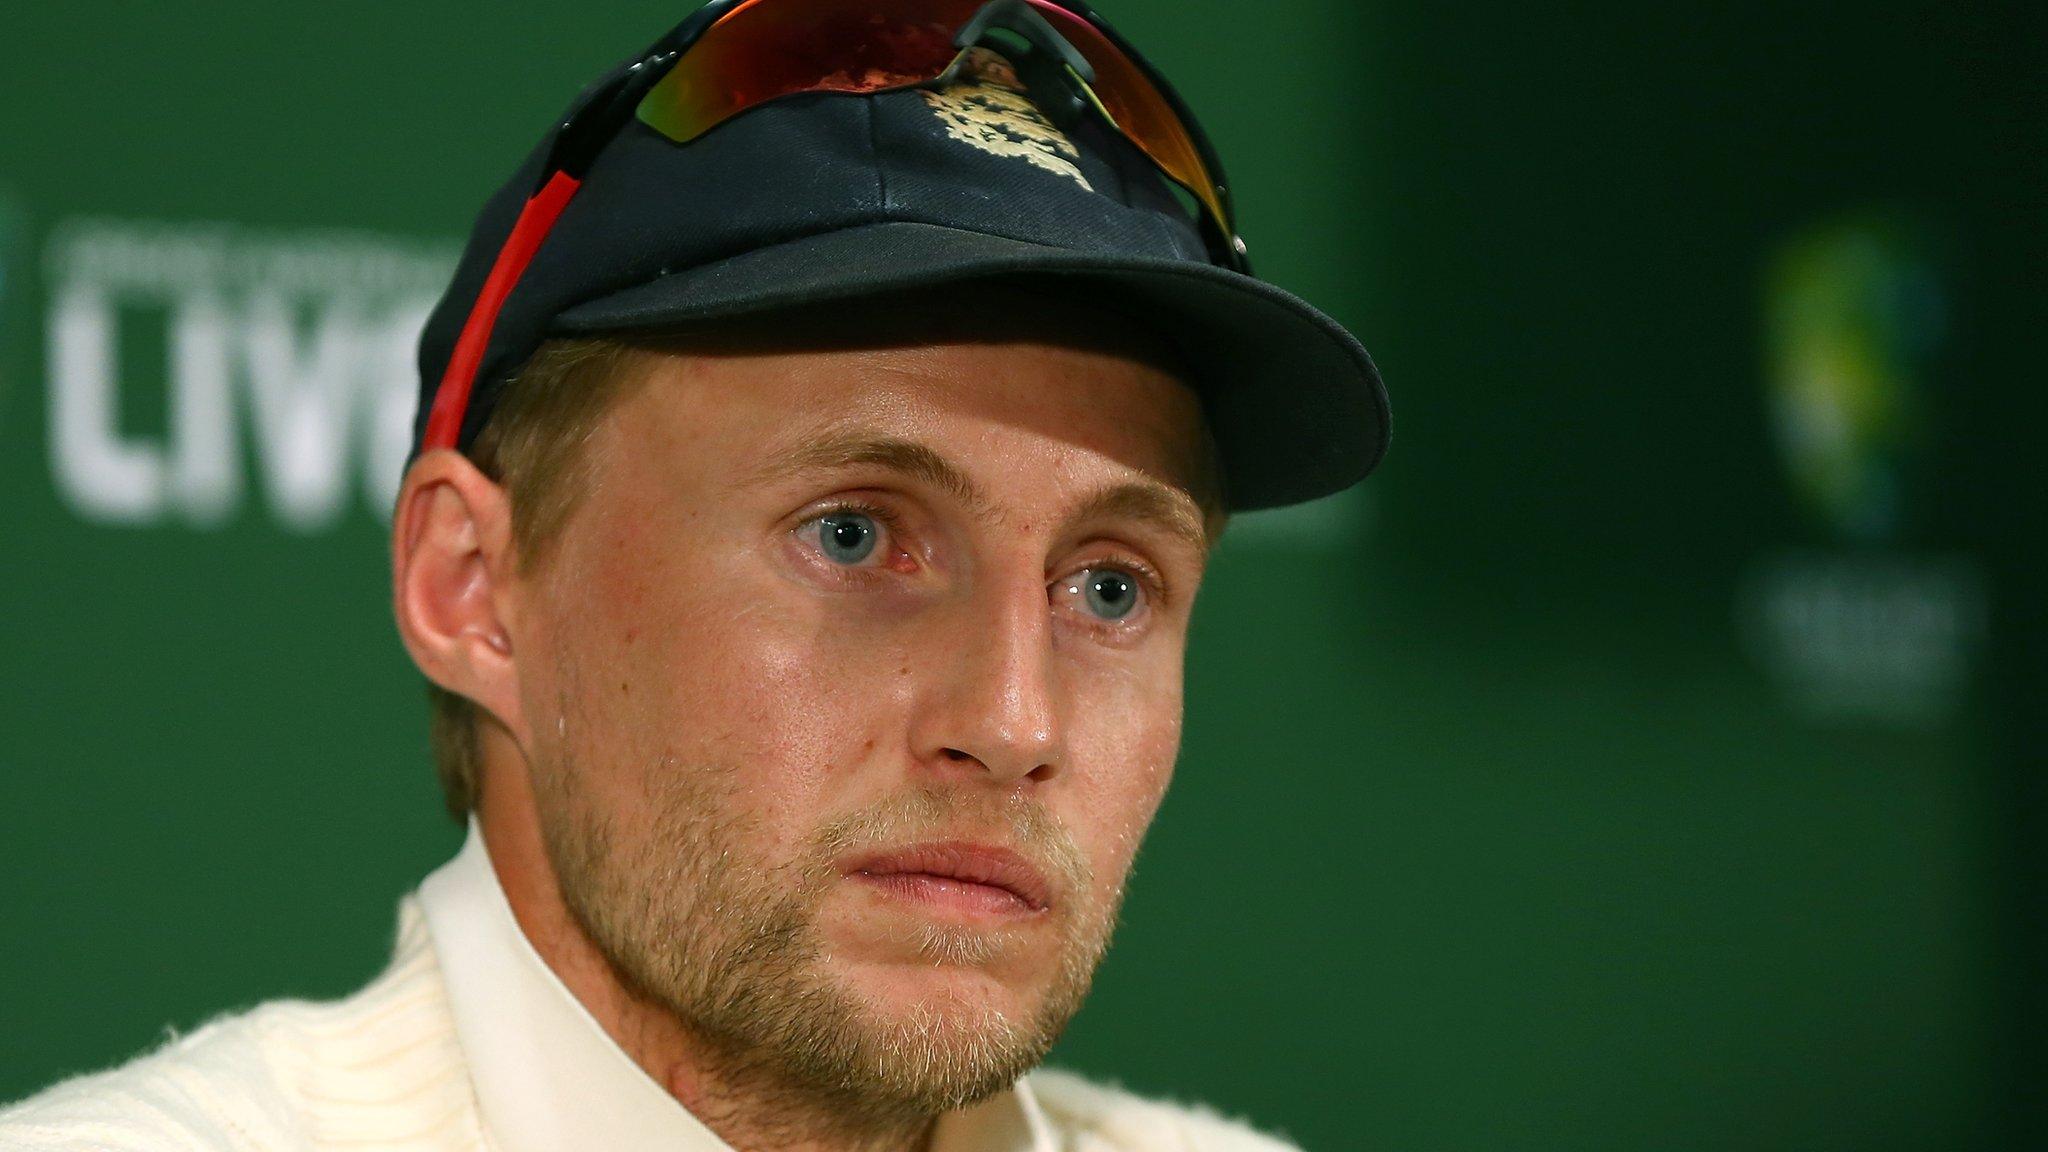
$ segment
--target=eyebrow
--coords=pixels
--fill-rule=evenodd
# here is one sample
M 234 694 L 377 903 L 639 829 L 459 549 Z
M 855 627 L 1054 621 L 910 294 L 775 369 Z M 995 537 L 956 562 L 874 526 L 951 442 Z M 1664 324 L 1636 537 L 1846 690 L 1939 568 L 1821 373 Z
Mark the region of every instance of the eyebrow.
M 919 442 L 864 429 L 839 429 L 808 439 L 791 450 L 770 457 L 742 478 L 742 485 L 763 485 L 801 474 L 870 467 L 896 473 L 943 492 L 983 519 L 995 518 L 995 506 L 975 482 L 937 450 Z M 1204 519 L 1191 499 L 1164 484 L 1148 480 L 1111 483 L 1090 494 L 1066 517 L 1070 523 L 1117 519 L 1146 523 L 1206 557 L 1210 543 Z
M 1081 503 L 1069 519 L 1080 524 L 1093 520 L 1134 520 L 1150 524 L 1206 557 L 1210 542 L 1204 519 L 1189 499 L 1160 484 L 1152 482 L 1123 482 L 1102 488 Z

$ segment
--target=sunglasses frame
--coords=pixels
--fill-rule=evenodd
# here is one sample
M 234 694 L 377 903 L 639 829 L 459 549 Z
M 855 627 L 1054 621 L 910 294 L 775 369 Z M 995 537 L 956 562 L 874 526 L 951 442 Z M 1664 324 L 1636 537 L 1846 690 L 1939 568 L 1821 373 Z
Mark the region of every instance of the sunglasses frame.
M 457 447 L 469 398 L 497 315 L 545 237 L 583 181 L 598 155 L 636 114 L 639 105 L 713 24 L 741 5 L 762 0 L 711 0 L 668 32 L 624 70 L 570 110 L 559 125 L 532 194 L 507 237 L 464 324 L 436 392 L 420 448 Z M 1196 149 L 1224 218 L 1204 208 L 1197 211 L 1212 252 L 1229 270 L 1251 275 L 1244 242 L 1236 231 L 1235 212 L 1221 161 L 1196 118 L 1165 77 L 1091 9 L 1077 0 L 1042 0 L 1085 22 L 1133 63 L 1165 101 Z M 1090 101 L 1107 117 L 1090 92 Z

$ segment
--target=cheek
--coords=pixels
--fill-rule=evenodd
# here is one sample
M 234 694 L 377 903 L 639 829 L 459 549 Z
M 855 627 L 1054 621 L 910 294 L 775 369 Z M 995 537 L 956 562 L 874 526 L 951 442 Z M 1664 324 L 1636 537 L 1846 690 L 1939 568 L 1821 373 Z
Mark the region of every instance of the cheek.
M 604 672 L 579 676 L 616 772 L 719 772 L 735 805 L 768 837 L 786 850 L 851 802 L 846 781 L 880 750 L 900 746 L 907 688 L 900 654 L 883 624 L 860 625 L 835 617 L 830 605 L 764 570 L 759 555 L 740 548 L 698 551 L 649 549 L 622 532 L 609 542 L 581 585 L 584 610 L 574 622 L 577 666 Z M 660 780 L 625 781 L 626 789 L 643 797 L 663 792 Z
M 1133 860 L 1169 785 L 1180 744 L 1182 717 L 1181 683 L 1176 663 L 1171 670 L 1121 678 L 1122 691 L 1097 683 L 1088 706 L 1079 708 L 1071 739 L 1072 785 L 1064 814 L 1104 882 L 1121 879 Z

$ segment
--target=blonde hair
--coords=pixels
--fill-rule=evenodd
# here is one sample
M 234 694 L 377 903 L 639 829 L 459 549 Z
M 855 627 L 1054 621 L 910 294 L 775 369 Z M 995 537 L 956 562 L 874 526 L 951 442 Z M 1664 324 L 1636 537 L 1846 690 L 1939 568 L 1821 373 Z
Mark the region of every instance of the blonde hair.
M 590 485 L 591 461 L 585 447 L 628 383 L 645 375 L 624 370 L 636 347 L 618 340 L 588 338 L 546 341 L 507 386 L 467 454 L 480 471 L 508 492 L 513 540 L 521 571 L 531 571 L 545 560 L 552 542 Z M 427 682 L 430 711 L 430 741 L 446 809 L 460 821 L 476 803 L 480 778 L 479 708 L 474 701 Z

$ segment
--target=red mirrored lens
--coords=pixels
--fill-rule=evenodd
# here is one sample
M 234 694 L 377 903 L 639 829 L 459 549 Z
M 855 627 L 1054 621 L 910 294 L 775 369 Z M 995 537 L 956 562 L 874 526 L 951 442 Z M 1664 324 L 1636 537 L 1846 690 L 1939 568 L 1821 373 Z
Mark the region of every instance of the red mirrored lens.
M 1032 1 L 1035 8 L 1086 57 L 1097 73 L 1092 87 L 1120 131 L 1142 149 L 1163 172 L 1194 194 L 1222 227 L 1225 238 L 1235 236 L 1234 225 L 1217 191 L 1217 181 L 1202 162 L 1200 152 L 1177 112 L 1139 66 L 1085 20 L 1054 5 Z
M 710 27 L 639 106 L 640 119 L 677 142 L 688 142 L 733 116 L 768 100 L 797 93 L 830 91 L 864 93 L 928 82 L 940 75 L 956 53 L 950 41 L 956 26 L 944 23 L 950 13 L 973 5 L 947 0 L 876 4 L 854 0 L 747 0 Z
M 728 119 L 769 100 L 805 92 L 868 93 L 927 84 L 938 78 L 958 55 L 951 38 L 980 8 L 983 0 L 746 0 L 709 27 L 638 107 L 639 119 L 677 142 L 686 143 Z M 1169 102 L 1146 77 L 1142 69 L 1084 19 L 1044 0 L 1029 1 L 1097 70 L 1093 90 L 1118 128 L 1168 176 L 1194 194 L 1229 237 L 1235 232 L 1198 149 Z

